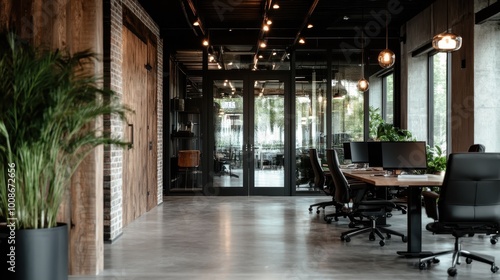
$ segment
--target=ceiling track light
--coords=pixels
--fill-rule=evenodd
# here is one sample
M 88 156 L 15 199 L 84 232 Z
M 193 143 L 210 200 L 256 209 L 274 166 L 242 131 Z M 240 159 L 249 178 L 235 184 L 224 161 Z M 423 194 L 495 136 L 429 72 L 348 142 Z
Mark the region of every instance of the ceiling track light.
M 446 2 L 446 22 L 447 28 L 445 32 L 438 34 L 433 37 L 432 44 L 433 48 L 440 52 L 452 52 L 460 49 L 462 44 L 462 37 L 456 34 L 449 32 L 449 22 L 448 13 L 449 5 L 448 0 Z

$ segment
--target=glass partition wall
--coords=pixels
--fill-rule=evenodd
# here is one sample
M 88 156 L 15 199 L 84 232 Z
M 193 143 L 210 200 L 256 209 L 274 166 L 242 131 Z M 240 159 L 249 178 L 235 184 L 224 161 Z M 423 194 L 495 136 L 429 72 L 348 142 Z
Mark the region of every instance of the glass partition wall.
M 296 67 L 295 92 L 295 112 L 296 166 L 296 192 L 316 192 L 313 183 L 314 176 L 311 165 L 308 150 L 315 147 L 318 151 L 321 163 L 326 164 L 325 149 L 330 148 L 336 148 L 339 154 L 339 160 L 343 162 L 342 142 L 359 141 L 364 139 L 364 96 L 356 87 L 360 72 L 360 67 L 346 62 L 342 56 L 332 55 L 333 59 L 328 59 L 326 52 L 318 52 L 314 53 L 297 51 L 297 55 L 302 57 Z M 328 60 L 331 64 L 328 68 Z M 330 76 L 327 71 L 331 71 Z

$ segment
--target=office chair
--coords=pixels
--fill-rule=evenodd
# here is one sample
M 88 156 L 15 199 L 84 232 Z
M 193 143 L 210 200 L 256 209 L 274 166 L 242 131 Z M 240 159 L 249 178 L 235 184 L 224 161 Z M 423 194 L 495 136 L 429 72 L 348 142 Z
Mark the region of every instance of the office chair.
M 383 217 L 394 208 L 400 208 L 394 203 L 387 200 L 366 200 L 365 198 L 368 188 L 366 184 L 358 182 L 349 182 L 341 171 L 337 153 L 334 149 L 327 149 L 326 152 L 328 165 L 335 185 L 335 201 L 346 204 L 352 202 L 352 208 L 348 215 L 351 220 L 350 227 L 356 226 L 356 218 L 368 218 L 369 222 L 369 226 L 365 226 L 344 232 L 340 235 L 342 241 L 350 242 L 351 237 L 364 233 L 369 232 L 369 240 L 374 241 L 376 234 L 381 239 L 378 245 L 385 246 L 385 239 L 382 233 L 385 233 L 388 239 L 393 235 L 400 236 L 403 242 L 407 242 L 407 237 L 403 234 L 381 226 L 376 224 L 376 220 Z M 367 223 L 360 223 L 363 225 Z
M 475 152 L 484 153 L 485 151 L 485 146 L 481 144 L 474 144 L 469 147 L 468 152 Z
M 316 208 L 316 213 L 319 214 L 320 212 L 320 207 L 324 210 L 326 206 L 337 206 L 335 207 L 341 206 L 335 201 L 333 197 L 333 193 L 331 190 L 331 184 L 327 184 L 327 182 L 331 181 L 331 176 L 325 173 L 322 168 L 317 153 L 317 149 L 311 148 L 309 151 L 309 155 L 312 167 L 314 174 L 314 187 L 323 191 L 324 193 L 332 198 L 330 201 L 321 202 L 313 204 L 309 206 L 309 211 L 311 212 L 315 206 Z
M 459 257 L 465 257 L 468 265 L 474 260 L 491 265 L 491 271 L 495 274 L 499 269 L 495 264 L 495 260 L 493 256 L 480 255 L 463 250 L 461 246 L 461 237 L 472 236 L 476 234 L 494 234 L 500 231 L 500 153 L 457 153 L 449 155 L 446 171 L 437 206 L 437 221 L 426 228 L 436 234 L 449 234 L 455 237 L 454 249 L 437 253 L 419 260 L 419 268 L 422 269 L 440 261 L 436 257 L 444 254 L 453 253 L 452 265 L 448 270 L 448 275 L 454 277 L 457 273 L 456 265 L 461 263 Z

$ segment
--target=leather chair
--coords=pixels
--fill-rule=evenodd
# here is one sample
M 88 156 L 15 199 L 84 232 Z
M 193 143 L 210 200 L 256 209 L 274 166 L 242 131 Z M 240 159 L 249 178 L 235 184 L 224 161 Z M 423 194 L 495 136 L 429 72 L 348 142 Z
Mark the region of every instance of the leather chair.
M 489 264 L 492 272 L 497 272 L 499 268 L 495 264 L 495 260 L 493 256 L 480 255 L 463 250 L 460 242 L 462 237 L 469 237 L 475 234 L 496 234 L 500 229 L 500 153 L 458 153 L 449 155 L 445 176 L 440 191 L 437 207 L 437 221 L 425 227 L 436 234 L 449 234 L 455 237 L 454 249 L 437 253 L 419 260 L 419 268 L 423 269 L 439 261 L 436 257 L 440 255 L 453 253 L 452 265 L 448 270 L 448 275 L 454 277 L 457 273 L 456 265 L 460 263 L 460 257 L 465 257 L 468 265 L 474 260 Z
M 369 232 L 369 240 L 374 241 L 376 234 L 381 239 L 378 245 L 385 246 L 385 238 L 382 233 L 385 233 L 388 239 L 393 235 L 400 236 L 405 243 L 408 238 L 403 234 L 392 230 L 386 227 L 383 227 L 376 224 L 377 219 L 384 217 L 394 208 L 399 208 L 396 204 L 387 200 L 365 200 L 368 189 L 368 185 L 358 182 L 349 182 L 341 171 L 337 153 L 334 149 L 327 149 L 326 152 L 328 165 L 335 187 L 335 201 L 348 205 L 352 202 L 352 207 L 350 211 L 339 213 L 341 215 L 347 213 L 351 220 L 350 227 L 361 225 L 361 227 L 341 233 L 341 241 L 350 242 L 351 238 L 356 235 Z M 367 218 L 369 221 L 368 225 L 355 221 L 359 218 Z
M 484 153 L 485 151 L 485 146 L 481 144 L 474 144 L 469 147 L 468 152 L 480 152 Z
M 332 185 L 328 183 L 331 182 L 331 176 L 324 172 L 318 157 L 317 149 L 311 148 L 309 151 L 309 155 L 312 167 L 314 174 L 314 188 L 322 190 L 325 194 L 331 197 L 331 200 L 317 203 L 313 204 L 309 206 L 309 211 L 311 212 L 315 206 L 316 208 L 316 213 L 320 214 L 320 207 L 324 210 L 326 206 L 339 206 L 339 204 L 333 199 Z

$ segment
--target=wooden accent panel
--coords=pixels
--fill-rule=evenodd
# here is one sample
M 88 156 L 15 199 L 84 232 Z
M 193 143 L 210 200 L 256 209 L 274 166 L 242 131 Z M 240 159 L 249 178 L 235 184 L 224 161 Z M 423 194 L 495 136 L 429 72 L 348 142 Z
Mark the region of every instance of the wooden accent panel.
M 122 66 L 123 88 L 123 98 L 124 104 L 130 106 L 134 113 L 128 117 L 128 121 L 131 126 L 128 125 L 124 128 L 125 132 L 125 139 L 129 139 L 133 140 L 133 148 L 124 151 L 123 168 L 123 226 L 125 226 L 147 211 L 148 172 L 148 97 L 146 88 L 147 80 L 147 71 L 145 68 L 147 61 L 147 45 L 130 30 L 123 26 L 123 62 Z
M 157 51 L 156 42 L 148 41 L 148 50 L 147 65 L 151 67 L 147 74 L 147 78 L 148 120 L 148 182 L 147 212 L 152 209 L 158 204 L 157 168 L 158 149 L 157 122 L 158 116 L 157 99 L 157 80 L 158 74 Z
M 431 7 L 429 7 L 423 11 L 407 23 L 407 37 L 406 46 L 408 53 L 427 43 L 431 40 L 433 36 L 431 33 Z
M 463 19 L 460 23 L 453 26 L 453 32 L 461 35 L 464 42 L 461 49 L 452 53 L 451 94 L 451 124 L 452 152 L 463 152 L 467 151 L 468 147 L 474 143 L 474 50 L 474 14 L 465 12 Z M 474 10 L 469 6 L 470 11 Z

